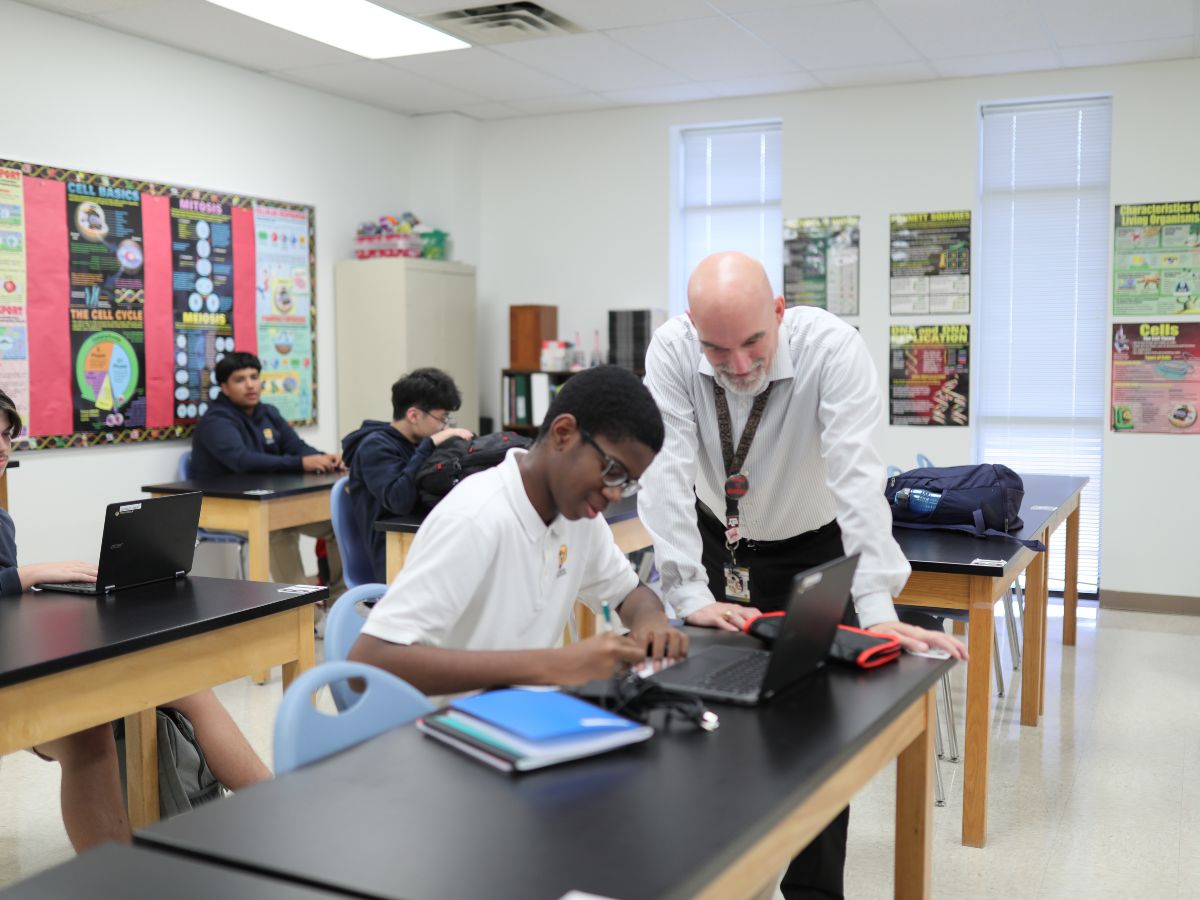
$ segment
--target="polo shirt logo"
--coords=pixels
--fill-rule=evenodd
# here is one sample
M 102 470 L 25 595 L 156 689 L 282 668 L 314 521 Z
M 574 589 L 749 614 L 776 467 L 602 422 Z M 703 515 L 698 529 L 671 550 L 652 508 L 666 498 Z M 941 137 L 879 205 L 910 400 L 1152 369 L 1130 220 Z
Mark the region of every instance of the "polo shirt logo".
M 563 577 L 566 573 L 565 565 L 568 554 L 568 549 L 566 544 L 561 544 L 558 552 L 559 566 L 556 577 Z
M 268 427 L 262 429 L 262 435 L 266 444 L 272 444 L 274 440 L 273 429 Z

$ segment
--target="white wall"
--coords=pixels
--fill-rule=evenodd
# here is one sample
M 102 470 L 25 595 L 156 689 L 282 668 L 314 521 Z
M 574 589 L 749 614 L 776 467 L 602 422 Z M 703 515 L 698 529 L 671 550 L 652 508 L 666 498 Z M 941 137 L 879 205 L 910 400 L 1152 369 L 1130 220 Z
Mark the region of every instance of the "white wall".
M 507 306 L 516 303 L 557 303 L 561 336 L 605 327 L 607 308 L 667 306 L 669 290 L 669 131 L 675 125 L 779 117 L 784 122 L 784 216 L 858 214 L 862 217 L 862 313 L 857 319 L 879 369 L 881 391 L 886 389 L 888 326 L 887 217 L 889 213 L 976 207 L 978 154 L 978 106 L 982 102 L 1076 94 L 1111 93 L 1114 98 L 1112 203 L 1200 198 L 1194 148 L 1200 144 L 1200 122 L 1179 112 L 1193 107 L 1194 86 L 1200 82 L 1200 60 L 837 90 L 493 122 L 483 126 L 480 283 L 481 315 L 491 339 L 480 346 L 483 409 L 494 413 L 498 404 L 497 371 L 507 363 Z M 1194 543 L 1190 512 L 1200 504 L 1200 479 L 1193 477 L 1200 444 L 1185 437 L 1109 435 L 1105 443 L 1102 580 L 1104 589 L 1196 596 L 1196 581 L 1188 565 Z M 907 467 L 920 449 L 942 465 L 970 461 L 970 433 L 965 430 L 887 427 L 885 458 Z M 1170 480 L 1160 495 L 1149 489 L 1151 472 Z M 963 322 L 965 318 L 910 317 L 897 322 Z
M 384 212 L 407 208 L 409 119 L 5 0 L 0 1 L 6 72 L 18 74 L 20 84 L 6 91 L 0 123 L 0 157 L 311 204 L 316 208 L 319 399 L 317 426 L 301 430 L 306 440 L 321 448 L 337 447 L 333 262 L 352 253 L 355 224 Z M 186 444 L 176 441 L 150 445 L 20 453 L 21 467 L 10 474 L 10 508 L 17 522 L 21 560 L 95 559 L 104 504 L 141 495 L 141 484 L 174 479 L 176 461 Z

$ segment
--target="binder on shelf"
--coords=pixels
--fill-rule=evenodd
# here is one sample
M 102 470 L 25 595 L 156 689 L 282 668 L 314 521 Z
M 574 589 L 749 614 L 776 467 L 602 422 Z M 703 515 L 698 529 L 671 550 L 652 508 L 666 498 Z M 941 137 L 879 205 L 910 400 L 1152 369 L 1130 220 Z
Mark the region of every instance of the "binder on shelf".
M 531 420 L 530 424 L 536 427 L 540 427 L 548 412 L 551 398 L 550 375 L 544 372 L 536 372 L 531 374 Z
M 502 771 L 525 771 L 601 753 L 646 740 L 653 735 L 653 729 L 597 707 L 578 698 L 558 691 L 505 689 L 456 700 L 448 707 L 418 720 L 417 727 L 428 736 Z

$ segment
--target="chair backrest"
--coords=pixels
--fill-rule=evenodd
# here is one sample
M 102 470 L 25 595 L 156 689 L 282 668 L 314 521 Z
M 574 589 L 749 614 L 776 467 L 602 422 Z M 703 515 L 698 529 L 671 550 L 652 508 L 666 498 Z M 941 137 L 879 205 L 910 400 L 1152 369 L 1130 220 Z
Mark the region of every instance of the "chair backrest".
M 343 476 L 332 486 L 330 502 L 332 524 L 341 557 L 343 577 L 348 588 L 370 583 L 375 579 L 369 545 L 358 530 L 348 492 L 348 476 Z
M 888 478 L 901 474 L 902 470 L 898 466 L 892 465 L 888 465 L 886 474 Z
M 277 775 L 292 771 L 412 721 L 434 709 L 428 699 L 405 681 L 383 670 L 360 663 L 341 661 L 322 664 L 304 673 L 292 683 L 284 695 L 277 714 L 274 732 L 274 764 Z M 312 703 L 312 695 L 325 685 L 357 677 L 365 682 L 365 690 L 349 709 L 332 716 L 317 710 Z
M 346 660 L 350 649 L 359 635 L 365 620 L 364 613 L 358 608 L 361 602 L 379 598 L 386 592 L 387 586 L 378 582 L 356 586 L 342 594 L 329 609 L 325 623 L 324 640 L 324 657 L 327 662 Z M 333 683 L 330 687 L 335 704 L 339 710 L 348 709 L 359 696 L 344 683 Z
M 190 475 L 190 462 L 192 454 L 192 450 L 187 450 L 182 453 L 179 459 L 177 467 L 177 480 L 184 481 L 189 479 Z
M 933 462 L 926 456 L 922 453 L 917 453 L 916 458 L 918 468 L 933 468 L 934 466 Z

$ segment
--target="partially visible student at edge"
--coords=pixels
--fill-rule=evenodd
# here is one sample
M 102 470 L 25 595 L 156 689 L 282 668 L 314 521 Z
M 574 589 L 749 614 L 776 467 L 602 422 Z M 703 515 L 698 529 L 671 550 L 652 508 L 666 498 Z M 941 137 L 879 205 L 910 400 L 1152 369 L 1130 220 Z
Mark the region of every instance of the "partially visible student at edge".
M 375 581 L 386 582 L 385 535 L 374 529 L 374 523 L 381 518 L 408 515 L 421 508 L 415 478 L 435 447 L 452 437 L 473 438 L 472 432 L 455 426 L 450 414 L 461 407 L 461 395 L 451 376 L 438 368 L 419 368 L 397 380 L 392 387 L 392 421 L 364 420 L 360 427 L 342 439 L 343 459 L 350 471 L 348 491 L 359 533 L 370 550 Z
M 67 836 L 77 853 L 106 841 L 130 842 L 131 834 L 125 802 L 121 788 L 118 759 L 112 726 L 106 723 L 30 748 L 42 759 L 59 762 L 62 772 L 60 793 L 62 817 Z M 201 691 L 165 705 L 180 711 L 190 720 L 213 773 L 221 783 L 234 790 L 271 778 L 271 774 L 212 691 Z M 97 565 L 79 560 L 18 565 L 14 522 L 8 511 L 0 507 L 0 602 L 11 602 L 34 585 L 46 582 L 96 582 Z M 12 399 L 0 389 L 0 475 L 7 465 L 13 440 L 19 435 L 23 423 Z M 57 597 L 48 594 L 31 602 L 54 603 Z
M 402 571 L 371 613 L 349 657 L 391 671 L 429 695 L 451 694 L 502 684 L 575 684 L 611 675 L 618 666 L 653 657 L 677 657 L 687 654 L 688 637 L 670 626 L 659 598 L 642 584 L 617 546 L 602 513 L 608 504 L 638 491 L 638 480 L 661 447 L 664 431 L 659 410 L 640 380 L 628 370 L 607 366 L 584 371 L 570 379 L 555 397 L 531 450 L 512 449 L 500 465 L 468 477 L 433 509 L 418 531 Z M 627 637 L 607 632 L 561 647 L 562 633 L 577 597 L 599 614 L 606 601 L 632 633 Z
M 261 363 L 253 353 L 235 351 L 225 355 L 214 367 L 213 374 L 221 391 L 194 429 L 190 475 L 197 478 L 230 474 L 286 472 L 330 472 L 345 468 L 340 454 L 323 453 L 305 442 L 274 406 L 261 402 Z M 314 523 L 271 532 L 269 553 L 271 576 L 276 582 L 294 584 L 307 583 L 299 548 L 299 536 L 304 535 L 325 540 L 330 573 L 330 601 L 345 591 L 340 556 L 330 523 Z

